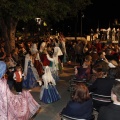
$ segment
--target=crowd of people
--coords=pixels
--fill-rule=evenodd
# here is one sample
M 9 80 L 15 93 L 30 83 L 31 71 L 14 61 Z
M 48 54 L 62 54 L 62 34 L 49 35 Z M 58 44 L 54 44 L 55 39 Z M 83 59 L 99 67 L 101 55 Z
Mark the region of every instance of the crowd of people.
M 16 43 L 16 47 L 8 54 L 4 47 L 5 43 L 4 42 L 1 44 L 0 51 L 0 92 L 1 90 L 0 97 L 0 119 L 3 120 L 27 120 L 31 118 L 41 107 L 41 105 L 40 105 L 35 101 L 30 92 L 32 88 L 39 86 L 41 87 L 40 91 L 40 95 L 38 96 L 40 101 L 46 104 L 49 104 L 57 101 L 61 99 L 61 97 L 56 87 L 57 82 L 59 79 L 59 71 L 62 71 L 63 67 L 63 63 L 66 62 L 66 54 L 65 39 L 63 35 L 62 34 L 57 38 L 51 39 L 50 37 L 46 37 L 42 39 L 39 41 L 36 40 L 22 41 Z
M 113 43 L 107 44 L 101 43 L 99 39 L 95 39 L 91 44 L 91 42 L 87 43 L 83 41 L 78 41 L 73 43 L 69 43 L 69 49 L 73 50 L 69 55 L 70 60 L 73 60 L 71 54 L 74 55 L 75 60 L 79 65 L 75 67 L 75 77 L 70 80 L 70 89 L 72 90 L 71 99 L 67 104 L 60 114 L 64 120 L 64 118 L 67 118 L 72 119 L 99 120 L 119 120 L 120 118 L 119 114 L 120 108 L 119 103 L 120 103 L 119 99 L 120 93 L 120 74 L 119 76 L 120 68 L 120 48 L 119 44 L 111 44 Z
M 0 96 L 1 97 L 0 102 L 1 106 L 0 111 L 0 116 L 2 120 L 12 119 L 15 120 L 27 120 L 36 113 L 36 112 L 41 106 L 36 102 L 32 96 L 29 91 L 33 88 L 37 86 L 41 86 L 40 94 L 39 98 L 42 103 L 49 104 L 55 102 L 61 99 L 61 96 L 58 91 L 56 87 L 57 82 L 60 78 L 59 79 L 59 74 L 64 68 L 64 63 L 68 62 L 75 62 L 79 65 L 75 67 L 74 90 L 71 95 L 71 99 L 63 109 L 60 114 L 61 116 L 65 115 L 72 118 L 89 120 L 93 120 L 93 111 L 96 111 L 98 114 L 98 120 L 116 120 L 120 119 L 119 114 L 115 115 L 119 112 L 120 107 L 119 106 L 120 102 L 119 98 L 120 94 L 119 92 L 120 86 L 120 74 L 119 76 L 120 68 L 120 46 L 117 44 L 113 44 L 101 43 L 99 39 L 95 39 L 95 40 L 91 42 L 83 41 L 65 41 L 65 38 L 63 34 L 58 35 L 60 36 L 54 38 L 46 37 L 39 41 L 36 40 L 22 41 L 20 43 L 16 43 L 16 48 L 8 55 L 4 48 L 4 43 L 1 44 L 0 51 L 0 77 L 1 81 L 0 88 L 1 93 Z M 17 92 L 15 93 L 12 92 L 13 88 Z M 111 117 L 108 116 L 110 111 Z M 114 108 L 114 113 L 111 112 Z M 18 112 L 15 111 L 22 111 Z

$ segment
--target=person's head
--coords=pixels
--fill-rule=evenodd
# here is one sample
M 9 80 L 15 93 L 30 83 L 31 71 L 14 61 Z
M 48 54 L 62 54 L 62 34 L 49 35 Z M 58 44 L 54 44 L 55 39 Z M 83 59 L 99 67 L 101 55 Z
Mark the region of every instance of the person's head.
M 111 93 L 111 98 L 113 101 L 114 102 L 120 102 L 120 78 L 118 82 L 118 80 L 115 80 L 115 81 L 112 88 Z
M 85 61 L 90 61 L 91 63 L 92 59 L 91 55 L 86 55 L 85 57 Z
M 6 63 L 4 61 L 0 61 L 0 78 L 2 78 L 6 72 Z
M 22 71 L 22 69 L 20 65 L 17 65 L 16 67 L 16 71 Z
M 100 59 L 104 59 L 106 54 L 104 51 L 98 53 Z
M 102 72 L 102 65 L 101 64 L 97 64 L 92 67 L 92 71 L 93 73 L 97 73 Z
M 100 78 L 107 77 L 108 72 L 109 68 L 107 63 L 103 61 L 101 61 L 99 62 L 94 65 L 93 64 L 92 70 L 93 74 L 96 74 L 97 78 Z
M 109 68 L 108 73 L 108 77 L 111 78 L 116 78 L 117 74 L 117 68 Z
M 79 83 L 81 84 L 77 84 L 75 87 L 72 98 L 73 101 L 76 101 L 81 103 L 86 101 L 90 99 L 90 96 L 89 91 L 87 87 L 84 83 Z

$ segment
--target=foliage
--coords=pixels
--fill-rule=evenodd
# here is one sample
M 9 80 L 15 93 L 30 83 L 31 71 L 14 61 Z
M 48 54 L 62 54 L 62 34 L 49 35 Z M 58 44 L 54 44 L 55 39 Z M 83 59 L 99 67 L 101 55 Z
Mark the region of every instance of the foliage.
M 72 0 L 69 2 L 70 10 L 71 10 L 69 14 L 69 16 L 73 16 L 73 17 L 78 15 L 78 13 L 83 11 L 87 8 L 86 7 L 92 4 L 91 0 Z
M 81 10 L 85 9 L 87 5 L 91 4 L 90 0 L 1 0 L 0 3 L 0 14 L 2 17 L 5 16 L 11 16 L 16 19 L 21 20 L 28 21 L 26 20 L 32 19 L 36 17 L 40 17 L 45 19 L 46 20 L 52 20 L 57 21 L 62 20 L 70 14 L 75 15 L 76 15 L 79 10 Z

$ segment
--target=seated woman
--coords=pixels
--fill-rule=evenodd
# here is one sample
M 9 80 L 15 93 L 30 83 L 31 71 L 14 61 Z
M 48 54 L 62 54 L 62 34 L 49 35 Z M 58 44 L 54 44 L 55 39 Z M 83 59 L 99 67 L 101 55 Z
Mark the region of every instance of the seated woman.
M 78 80 L 82 80 L 80 81 L 84 80 L 88 80 L 90 78 L 91 68 L 91 63 L 92 59 L 90 55 L 87 55 L 85 58 L 85 59 L 82 66 L 76 66 L 75 69 L 75 78 Z
M 72 98 L 73 99 L 68 102 L 66 107 L 64 108 L 63 109 L 61 113 L 61 116 L 65 116 L 64 115 L 74 118 L 79 119 L 84 119 L 88 120 L 90 119 L 92 115 L 92 111 L 93 107 L 92 104 L 92 100 L 90 96 L 89 91 L 87 87 L 84 83 L 79 83 L 81 84 L 77 84 L 74 91 Z

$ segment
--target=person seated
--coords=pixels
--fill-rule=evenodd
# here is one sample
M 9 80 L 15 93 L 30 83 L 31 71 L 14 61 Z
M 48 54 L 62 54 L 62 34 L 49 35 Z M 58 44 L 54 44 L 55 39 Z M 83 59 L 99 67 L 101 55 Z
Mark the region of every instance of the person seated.
M 71 100 L 67 103 L 66 107 L 64 107 L 60 114 L 61 116 L 61 117 L 65 115 L 70 117 L 73 118 L 80 119 L 84 119 L 89 120 L 90 117 L 91 119 L 93 109 L 92 102 L 92 100 L 90 96 L 89 91 L 87 87 L 84 83 L 80 83 L 76 85 L 73 93 L 72 100 Z
M 111 91 L 111 97 L 112 101 L 113 101 L 110 105 L 101 107 L 98 115 L 98 119 L 96 120 L 120 120 L 120 114 L 119 116 L 120 112 L 120 79 L 116 79 Z
M 91 65 L 92 57 L 88 55 L 85 57 L 85 59 L 82 66 L 75 66 L 75 77 L 76 79 L 81 81 L 88 80 L 90 77 L 91 69 Z
M 101 62 L 102 61 L 107 61 L 106 56 L 105 58 L 106 53 L 103 51 L 102 51 L 98 53 L 98 60 L 97 58 L 93 65 L 95 65 Z
M 99 76 L 97 72 L 97 74 L 99 77 L 99 78 L 97 77 L 95 81 L 94 81 L 92 85 L 89 86 L 89 91 L 91 92 L 93 101 L 93 106 L 95 110 L 99 112 L 99 110 L 101 106 L 105 106 L 110 104 L 112 102 L 110 97 L 111 93 L 111 91 L 113 84 L 114 83 L 117 72 L 117 68 L 110 68 L 107 70 L 106 68 L 106 71 L 104 67 L 104 70 L 102 67 L 98 69 L 99 68 L 97 68 L 99 71 Z M 105 63 L 104 66 L 105 68 Z M 107 69 L 107 64 L 106 67 Z

